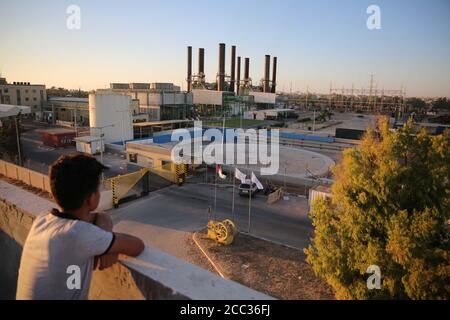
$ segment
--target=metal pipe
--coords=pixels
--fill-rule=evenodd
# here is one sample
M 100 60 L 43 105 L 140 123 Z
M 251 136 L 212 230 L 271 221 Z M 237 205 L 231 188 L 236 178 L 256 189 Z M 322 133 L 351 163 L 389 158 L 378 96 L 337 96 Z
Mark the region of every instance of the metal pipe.
M 241 58 L 239 55 L 237 58 L 237 84 L 236 91 L 237 95 L 240 95 L 240 88 L 241 66 Z
M 187 71 L 187 91 L 190 92 L 192 88 L 192 46 L 188 46 L 187 48 L 188 52 L 188 56 Z
M 250 60 L 249 58 L 245 58 L 244 73 L 244 80 L 247 81 L 249 80 L 249 74 Z
M 272 86 L 271 91 L 272 93 L 276 93 L 276 81 L 277 73 L 277 57 L 274 57 L 273 60 L 273 69 L 272 82 Z
M 265 68 L 264 77 L 263 88 L 263 92 L 269 92 L 270 88 L 269 85 L 270 79 L 269 81 L 270 75 L 270 55 L 265 55 Z
M 198 74 L 200 75 L 204 75 L 204 48 L 199 48 L 198 65 Z
M 231 62 L 230 81 L 230 86 L 229 91 L 231 92 L 235 92 L 235 69 L 236 59 L 236 46 L 232 46 L 231 58 Z
M 224 91 L 225 83 L 225 44 L 220 42 L 219 47 L 219 69 L 218 73 L 217 90 L 220 91 Z

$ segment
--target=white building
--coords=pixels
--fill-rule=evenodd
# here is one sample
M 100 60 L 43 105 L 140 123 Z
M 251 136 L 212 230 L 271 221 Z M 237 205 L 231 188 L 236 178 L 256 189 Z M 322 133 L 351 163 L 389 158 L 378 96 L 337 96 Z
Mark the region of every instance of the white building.
M 132 115 L 131 106 L 131 97 L 129 96 L 118 93 L 106 92 L 97 92 L 89 94 L 89 116 L 91 132 L 91 136 L 99 136 L 103 134 L 104 142 L 109 143 L 121 142 L 131 140 L 133 139 Z

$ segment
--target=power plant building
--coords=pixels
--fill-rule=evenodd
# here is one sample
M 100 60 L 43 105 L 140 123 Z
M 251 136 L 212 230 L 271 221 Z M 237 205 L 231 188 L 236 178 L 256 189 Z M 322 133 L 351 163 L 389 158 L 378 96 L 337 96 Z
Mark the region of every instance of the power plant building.
M 148 121 L 154 121 L 182 119 L 190 116 L 192 108 L 192 94 L 188 92 L 184 92 L 180 91 L 180 87 L 170 83 L 111 83 L 110 89 L 106 89 L 98 90 L 98 92 L 107 91 L 124 94 L 139 101 L 139 113 L 148 114 Z

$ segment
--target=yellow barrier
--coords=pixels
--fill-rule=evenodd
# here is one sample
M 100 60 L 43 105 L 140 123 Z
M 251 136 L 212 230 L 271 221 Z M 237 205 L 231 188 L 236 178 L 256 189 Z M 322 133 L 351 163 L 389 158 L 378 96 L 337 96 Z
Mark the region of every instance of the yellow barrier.
M 150 171 L 148 168 L 144 168 L 136 172 L 130 173 L 123 175 L 121 175 L 108 179 L 110 183 L 112 191 L 112 196 L 113 204 L 117 206 L 119 204 L 119 200 L 123 198 L 140 180 L 146 173 Z

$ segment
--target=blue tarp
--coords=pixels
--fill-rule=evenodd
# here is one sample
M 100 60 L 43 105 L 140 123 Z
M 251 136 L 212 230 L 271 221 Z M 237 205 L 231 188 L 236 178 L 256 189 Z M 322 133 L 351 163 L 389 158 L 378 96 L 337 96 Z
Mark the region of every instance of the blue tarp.
M 336 140 L 332 137 L 323 137 L 321 136 L 302 134 L 290 132 L 282 131 L 278 133 L 280 138 L 291 139 L 311 141 L 328 143 L 332 143 Z M 161 144 L 171 142 L 171 134 L 164 134 L 160 135 L 153 136 L 154 143 Z M 190 131 L 192 138 L 193 136 L 193 131 Z M 203 135 L 206 129 L 203 129 L 202 133 Z M 222 128 L 217 128 L 218 130 L 222 131 Z M 270 131 L 268 131 L 268 135 L 270 136 Z M 226 140 L 226 131 L 225 133 L 225 142 Z

